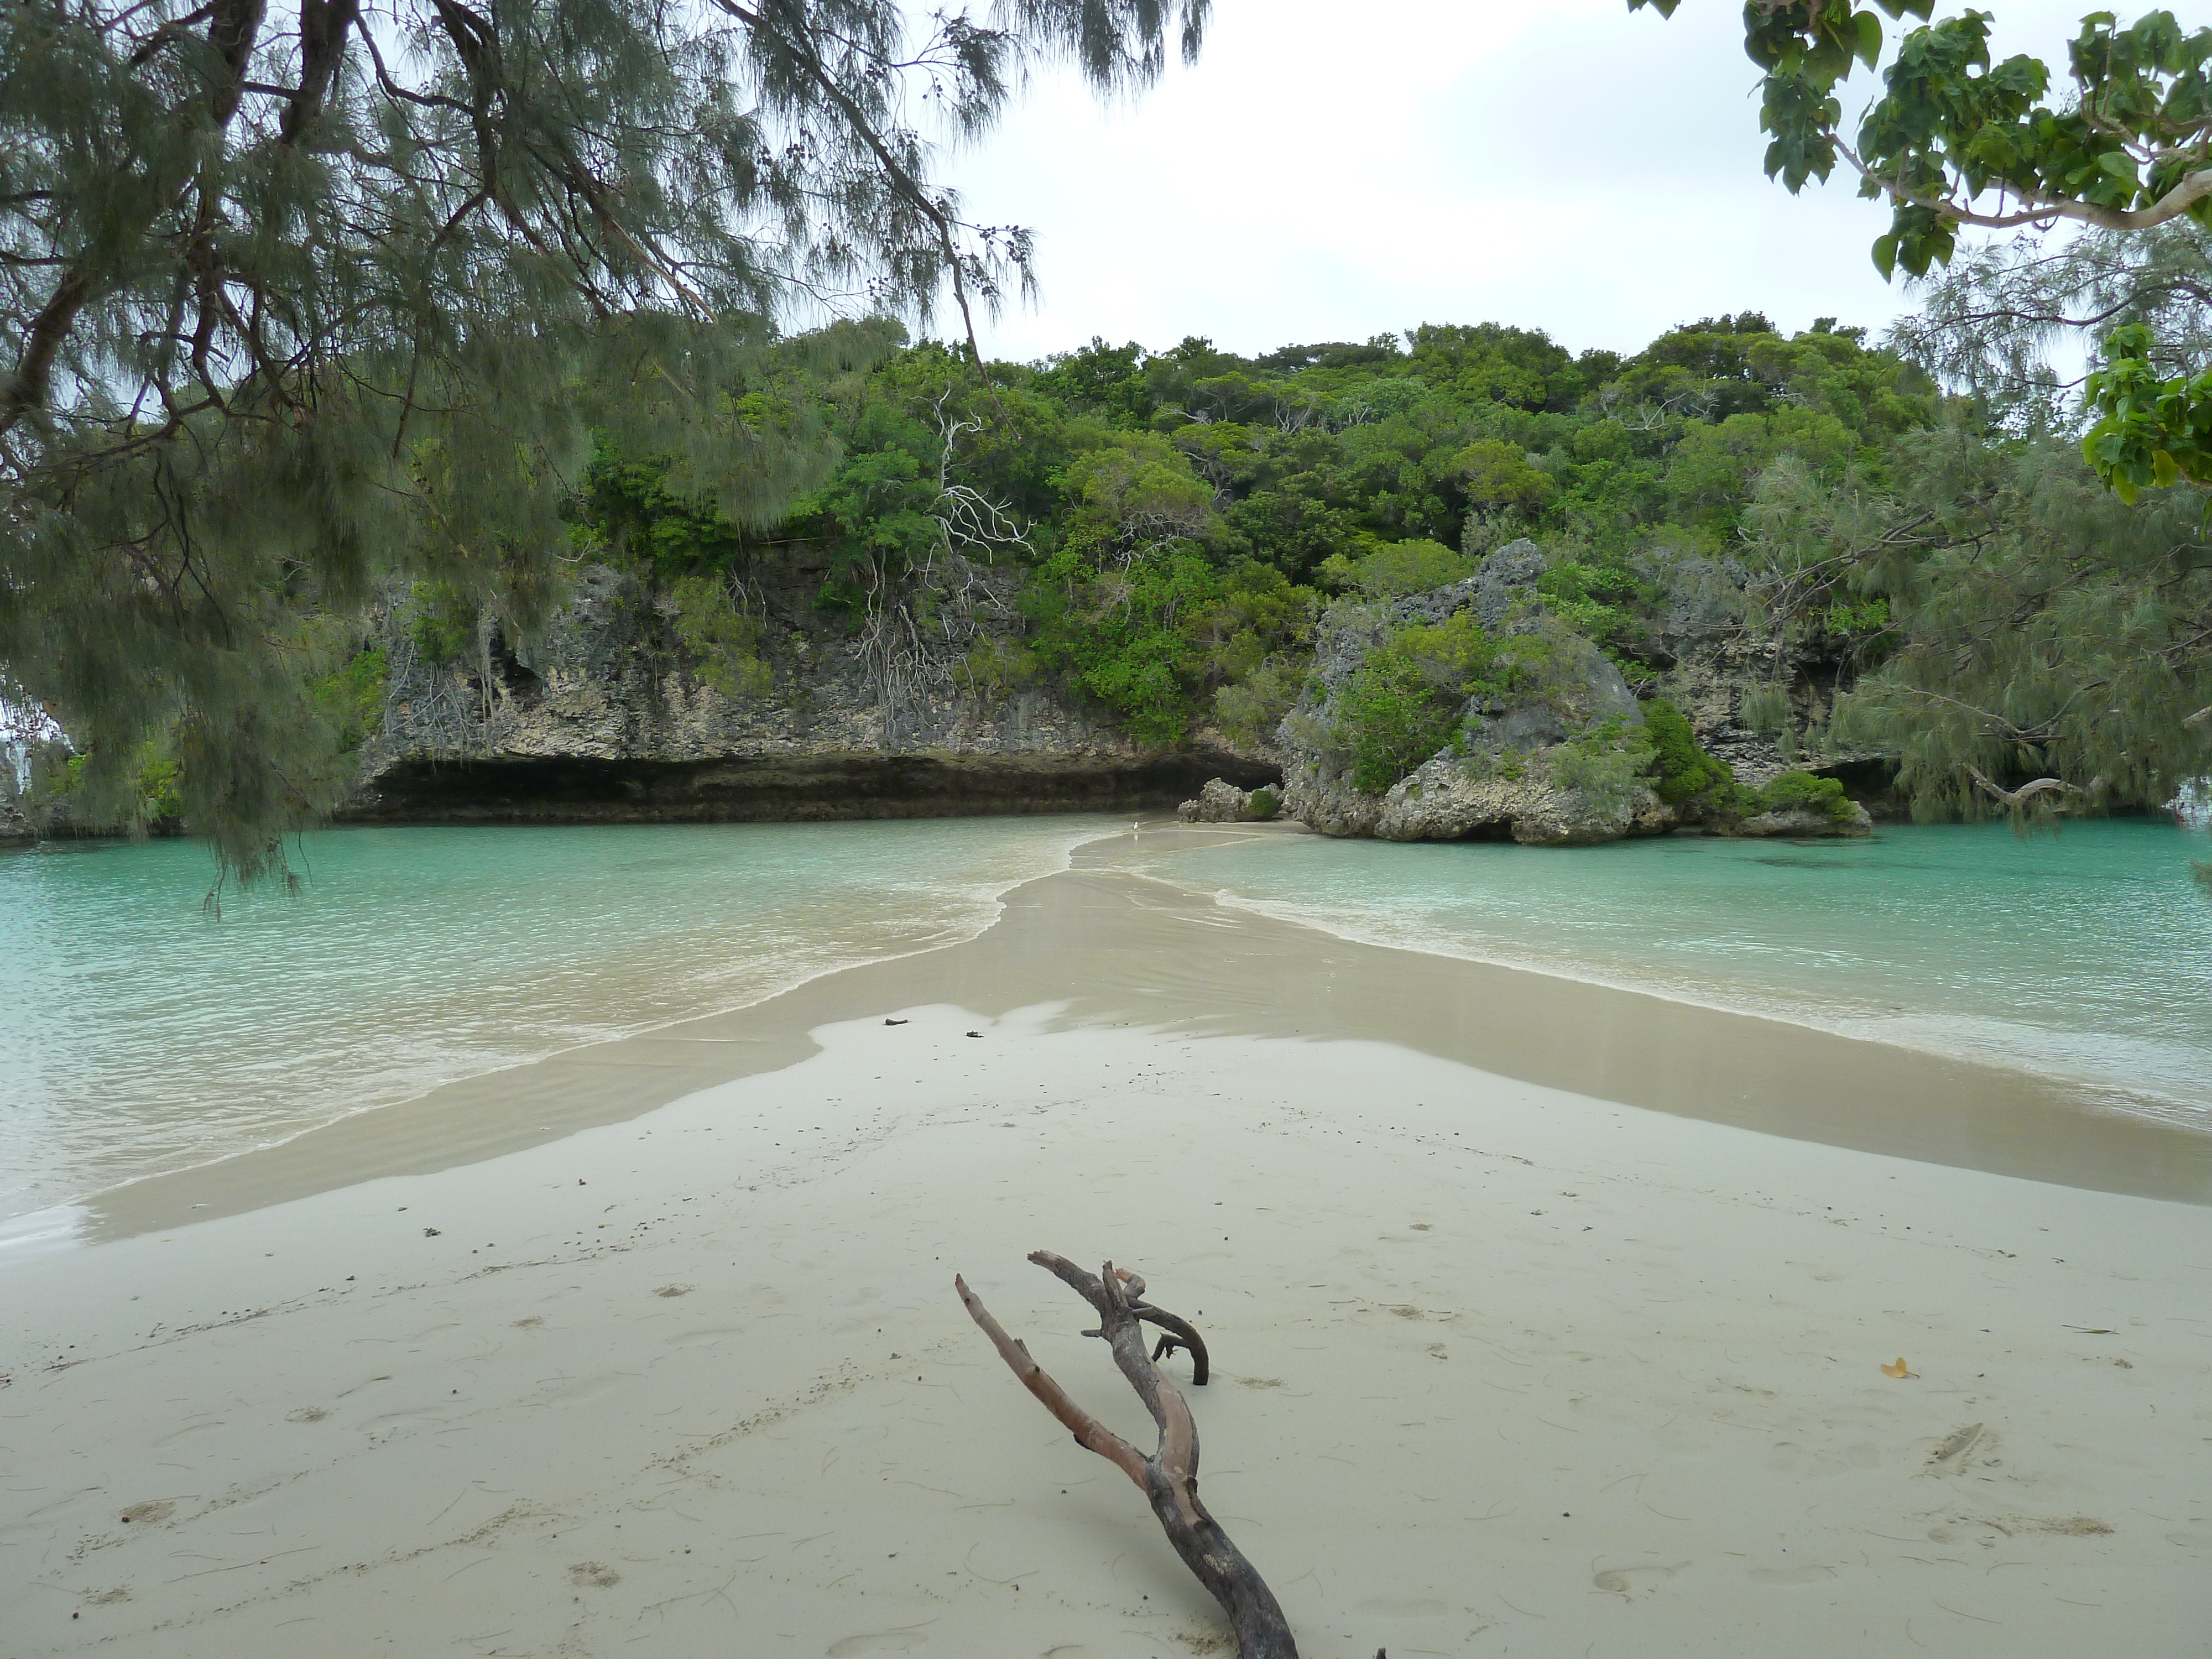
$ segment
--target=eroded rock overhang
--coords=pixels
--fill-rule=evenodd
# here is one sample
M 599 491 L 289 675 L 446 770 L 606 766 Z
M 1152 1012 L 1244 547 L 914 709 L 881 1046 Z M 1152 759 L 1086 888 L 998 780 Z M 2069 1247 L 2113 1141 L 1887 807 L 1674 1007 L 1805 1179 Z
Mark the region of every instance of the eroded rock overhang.
M 1250 787 L 1282 781 L 1279 768 L 1216 749 L 1139 756 L 858 752 L 674 760 L 570 757 L 403 759 L 383 770 L 338 817 L 344 823 L 584 823 L 808 821 L 1084 811 L 1127 811 L 1174 805 L 1216 776 Z

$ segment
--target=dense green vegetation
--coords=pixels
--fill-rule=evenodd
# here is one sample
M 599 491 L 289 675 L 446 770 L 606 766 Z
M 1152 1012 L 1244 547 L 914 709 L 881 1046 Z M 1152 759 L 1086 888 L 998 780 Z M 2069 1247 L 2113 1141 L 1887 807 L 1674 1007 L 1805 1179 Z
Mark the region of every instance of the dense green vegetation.
M 1925 811 L 2004 802 L 2014 812 L 2166 799 L 2212 767 L 2212 517 L 2203 489 L 2212 471 L 2212 27 L 2184 28 L 2171 11 L 2088 13 L 2066 51 L 2063 75 L 2027 53 L 1992 61 L 1988 12 L 1972 10 L 1905 30 L 1886 60 L 1881 17 L 1850 0 L 1747 6 L 1744 45 L 1761 71 L 1766 172 L 1794 192 L 1844 163 L 1893 218 L 1871 250 L 1879 270 L 1927 277 L 1928 313 L 1899 325 L 1895 339 L 1973 402 L 1936 430 L 1905 441 L 1886 475 L 1808 485 L 1778 465 L 1761 483 L 1753 556 L 1782 625 L 1857 617 L 1873 637 L 1869 676 L 1836 709 L 1838 728 L 1901 757 L 1900 781 Z M 1859 65 L 1880 70 L 1883 89 L 1847 139 L 1838 89 Z M 2100 359 L 2075 399 L 2050 362 L 2049 345 L 2069 336 Z M 1929 0 L 1875 0 L 1889 18 L 1930 18 Z M 1989 775 L 2004 770 L 2045 775 L 2018 793 Z M 2118 502 L 2082 489 L 2083 460 Z M 1962 248 L 1963 227 L 2007 234 Z M 1627 0 L 1670 16 L 1679 0 Z
M 737 423 L 821 434 L 810 482 L 774 514 L 729 504 L 696 456 L 599 434 L 562 511 L 568 553 L 626 570 L 698 682 L 732 700 L 775 693 L 770 648 L 751 594 L 793 547 L 811 550 L 813 626 L 842 635 L 873 672 L 995 698 L 1040 683 L 1103 708 L 1142 741 L 1170 745 L 1212 726 L 1243 744 L 1267 742 L 1308 682 L 1319 617 L 1371 629 L 1373 646 L 1336 689 L 1330 730 L 1306 734 L 1343 762 L 1356 787 L 1378 793 L 1448 747 L 1476 772 L 1522 775 L 1518 754 L 1471 743 L 1468 724 L 1519 703 L 1557 708 L 1576 735 L 1547 760 L 1548 781 L 1607 801 L 1646 783 L 1688 820 L 1720 823 L 1778 809 L 1850 815 L 1839 785 L 1802 773 L 1741 790 L 1669 697 L 1668 608 L 1696 592 L 1769 645 L 1776 678 L 1744 688 L 1736 715 L 1810 762 L 1839 741 L 1899 756 L 1904 788 L 1930 811 L 1987 811 L 1974 782 L 2059 769 L 2081 805 L 2157 803 L 2203 762 L 2208 584 L 2203 493 L 2183 488 L 2129 505 L 2104 490 L 2061 438 L 2013 431 L 1999 400 L 1944 398 L 1925 370 L 1831 321 L 1789 337 L 1751 312 L 1686 324 L 1634 354 L 1569 353 L 1537 331 L 1460 325 L 1240 357 L 1193 338 L 1160 354 L 1102 343 L 1036 365 L 972 364 L 934 341 L 872 351 L 798 342 L 753 363 L 726 402 Z M 379 725 L 392 637 L 417 664 L 474 665 L 484 607 L 465 581 L 417 580 L 399 595 L 389 636 L 325 613 L 301 635 L 292 655 L 333 768 Z M 1486 633 L 1470 612 L 1389 625 L 1389 604 L 1471 576 L 1492 549 L 1525 535 L 1541 547 L 1540 623 Z M 126 775 L 125 815 L 155 822 L 186 813 L 190 761 L 173 736 L 155 738 Z M 1605 653 L 1644 699 L 1640 729 L 1570 710 L 1579 652 Z M 1790 664 L 1824 662 L 1842 695 L 1818 731 L 1799 720 Z M 2136 711 L 2128 721 L 2069 720 L 2099 696 Z M 88 765 L 56 783 L 87 801 Z
M 1707 753 L 1697 742 L 1689 722 L 1671 700 L 1654 697 L 1644 707 L 1644 732 L 1651 747 L 1654 787 L 1662 802 L 1679 808 L 1699 806 L 1724 799 L 1734 782 L 1727 766 Z
M 1771 644 L 1778 678 L 1745 690 L 1739 716 L 1808 758 L 1839 741 L 1899 756 L 1905 790 L 1930 811 L 1986 811 L 1974 782 L 2058 770 L 2081 804 L 2157 804 L 2205 759 L 2193 710 L 2211 702 L 2203 493 L 2185 488 L 2130 505 L 2106 494 L 2061 437 L 2015 429 L 2002 399 L 1946 399 L 1915 363 L 1829 321 L 1786 337 L 1755 313 L 1686 324 L 1635 354 L 1569 353 L 1540 333 L 1497 325 L 1420 326 L 1404 335 L 1237 356 L 1193 338 L 1160 354 L 1100 342 L 1042 364 L 971 367 L 952 349 L 925 341 L 869 366 L 782 381 L 779 418 L 816 422 L 839 447 L 835 465 L 778 520 L 749 526 L 681 481 L 674 458 L 625 454 L 604 440 L 571 511 L 573 535 L 657 591 L 705 681 L 730 696 L 762 694 L 771 680 L 740 597 L 763 560 L 798 542 L 830 554 L 814 607 L 858 643 L 927 638 L 954 654 L 949 681 L 988 696 L 1045 681 L 1106 707 L 1144 741 L 1172 744 L 1211 724 L 1247 744 L 1269 738 L 1305 684 L 1316 619 L 1334 604 L 1342 621 L 1470 575 L 1488 550 L 1525 534 L 1543 547 L 1543 629 L 1486 636 L 1470 615 L 1386 629 L 1336 695 L 1334 728 L 1319 736 L 1364 790 L 1381 791 L 1459 738 L 1463 709 L 1554 696 L 1577 635 L 1599 646 L 1647 699 L 1643 731 L 1584 732 L 1553 781 L 1607 794 L 1642 779 L 1689 817 L 1717 822 L 1791 806 L 1848 816 L 1839 787 L 1798 775 L 1763 792 L 1739 791 L 1659 689 L 1673 665 L 1662 618 L 1686 589 L 1700 589 Z M 1842 695 L 1826 728 L 1799 729 L 1788 664 L 1827 662 Z M 2075 717 L 2100 696 L 2133 710 L 2127 721 Z
M 1650 614 L 1673 564 L 1738 548 L 1757 477 L 1784 456 L 1814 479 L 1876 473 L 1897 438 L 1935 417 L 1938 399 L 1925 374 L 1830 323 L 1790 337 L 1750 312 L 1686 325 L 1637 354 L 1569 353 L 1540 333 L 1496 325 L 1428 326 L 1363 343 L 1292 347 L 1248 359 L 1193 338 L 1159 354 L 1099 343 L 1038 366 L 994 363 L 978 375 L 947 348 L 927 342 L 811 391 L 817 416 L 842 446 L 836 469 L 775 525 L 750 530 L 670 484 L 655 459 L 601 452 L 578 513 L 592 545 L 655 580 L 741 581 L 770 549 L 802 539 L 832 550 L 817 604 L 859 633 L 889 611 L 941 608 L 975 568 L 996 573 L 1026 627 L 1017 654 L 996 634 L 975 636 L 969 683 L 1003 686 L 1047 674 L 1112 709 L 1139 738 L 1170 744 L 1212 722 L 1248 742 L 1265 738 L 1296 696 L 1316 617 L 1333 600 L 1382 602 L 1459 580 L 1492 546 L 1534 532 L 1552 554 L 1540 591 L 1555 617 L 1650 677 Z M 1362 669 L 1352 690 L 1363 787 L 1382 787 L 1449 739 L 1456 707 L 1494 676 L 1525 672 L 1541 641 L 1485 641 L 1468 622 L 1400 637 Z

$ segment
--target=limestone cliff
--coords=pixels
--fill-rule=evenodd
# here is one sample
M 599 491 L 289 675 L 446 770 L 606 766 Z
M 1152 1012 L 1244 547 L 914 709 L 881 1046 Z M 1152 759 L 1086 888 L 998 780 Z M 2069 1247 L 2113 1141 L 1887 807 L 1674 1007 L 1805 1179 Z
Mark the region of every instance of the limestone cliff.
M 23 810 L 19 796 L 16 772 L 10 756 L 0 750 L 0 847 L 28 845 L 38 839 L 38 829 Z
M 667 611 L 625 574 L 600 564 L 580 569 L 569 599 L 540 637 L 516 644 L 488 626 L 452 661 L 431 662 L 395 608 L 383 626 L 391 676 L 380 726 L 363 746 L 362 785 L 343 817 L 356 821 L 609 822 L 842 818 L 1131 807 L 1173 802 L 1217 774 L 1249 785 L 1274 781 L 1278 769 L 1209 733 L 1177 750 L 1137 744 L 1105 716 L 1036 684 L 992 686 L 967 672 L 965 653 L 918 639 L 895 659 L 872 659 L 811 604 L 820 577 L 800 552 L 749 592 L 765 688 L 722 692 L 680 641 Z

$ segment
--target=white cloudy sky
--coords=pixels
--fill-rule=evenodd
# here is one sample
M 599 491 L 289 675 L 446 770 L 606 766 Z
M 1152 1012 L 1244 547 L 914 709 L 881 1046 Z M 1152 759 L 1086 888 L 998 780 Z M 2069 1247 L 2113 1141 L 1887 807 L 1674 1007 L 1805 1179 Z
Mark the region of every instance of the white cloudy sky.
M 1887 216 L 1841 180 L 1794 198 L 1763 176 L 1753 69 L 1741 51 L 1741 7 L 1731 0 L 1686 0 L 1671 21 L 1609 0 L 1218 0 L 1204 58 L 1128 108 L 1102 109 L 1070 75 L 1040 80 L 990 139 L 947 162 L 973 218 L 1036 230 L 1042 294 L 1036 306 L 1012 306 L 983 333 L 987 353 L 1024 360 L 1103 337 L 1163 348 L 1191 333 L 1246 354 L 1291 342 L 1361 338 L 1428 321 L 1497 320 L 1545 329 L 1570 348 L 1633 349 L 1674 323 L 1720 311 L 1760 308 L 1789 330 L 1826 314 L 1880 329 L 1911 301 L 1874 272 L 1867 251 Z M 2060 64 L 2082 0 L 1980 0 L 1996 15 L 1999 53 L 2026 50 Z M 1852 123 L 1876 82 L 1862 70 L 1844 100 Z

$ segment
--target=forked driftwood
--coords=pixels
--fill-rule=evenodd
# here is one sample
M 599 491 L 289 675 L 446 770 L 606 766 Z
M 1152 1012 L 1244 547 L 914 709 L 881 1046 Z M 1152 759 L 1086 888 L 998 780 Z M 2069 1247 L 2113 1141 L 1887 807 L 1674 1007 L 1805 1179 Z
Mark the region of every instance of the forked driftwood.
M 1197 1498 L 1199 1443 L 1194 1420 L 1183 1394 L 1146 1353 L 1142 1322 L 1156 1323 L 1171 1334 L 1160 1340 L 1163 1353 L 1179 1345 L 1191 1349 L 1198 1382 L 1204 1382 L 1207 1363 L 1203 1344 L 1188 1323 L 1143 1304 L 1144 1280 L 1107 1264 L 1097 1277 L 1050 1251 L 1029 1255 L 1085 1297 L 1100 1317 L 1099 1334 L 1109 1342 L 1118 1367 L 1151 1413 L 1159 1431 L 1159 1449 L 1149 1457 L 1091 1416 L 1034 1361 L 1024 1344 L 1010 1336 L 959 1277 L 955 1285 L 963 1304 L 1019 1380 L 1073 1435 L 1077 1443 L 1116 1465 L 1145 1492 L 1173 1548 L 1228 1614 L 1238 1641 L 1240 1659 L 1297 1659 L 1294 1638 L 1273 1594 Z

